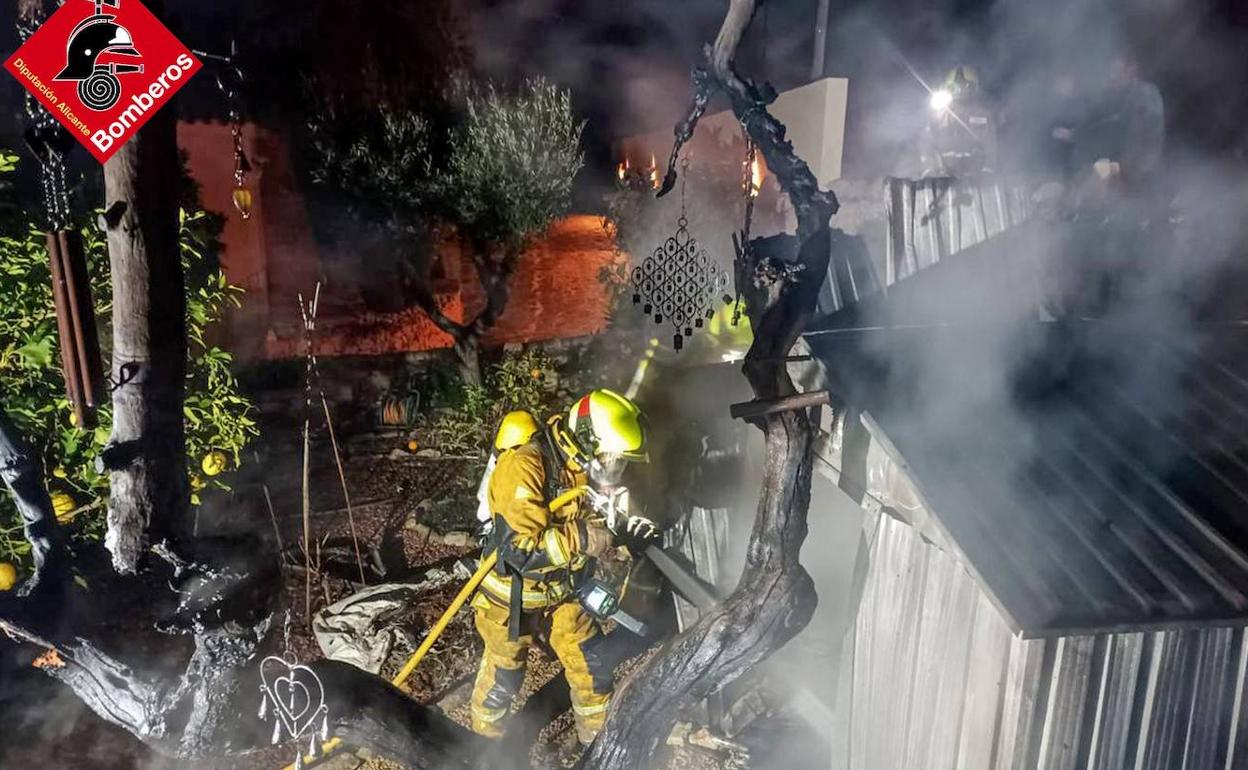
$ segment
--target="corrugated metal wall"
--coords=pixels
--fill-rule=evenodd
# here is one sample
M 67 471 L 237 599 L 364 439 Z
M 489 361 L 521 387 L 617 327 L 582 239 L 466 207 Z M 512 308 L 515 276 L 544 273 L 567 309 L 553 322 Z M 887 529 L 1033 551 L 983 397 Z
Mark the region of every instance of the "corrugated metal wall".
M 1015 638 L 973 579 L 952 556 L 928 544 L 909 526 L 882 513 L 871 536 L 869 570 L 853 635 L 848 768 L 859 770 L 1228 770 L 1248 767 L 1248 724 L 1243 701 L 1248 662 L 1244 628 L 1207 628 L 1024 640 Z
M 947 177 L 916 180 L 893 178 L 887 180 L 886 206 L 888 227 L 884 282 L 889 285 L 1024 221 L 1031 216 L 1031 203 L 1024 186 L 1006 182 L 962 183 Z

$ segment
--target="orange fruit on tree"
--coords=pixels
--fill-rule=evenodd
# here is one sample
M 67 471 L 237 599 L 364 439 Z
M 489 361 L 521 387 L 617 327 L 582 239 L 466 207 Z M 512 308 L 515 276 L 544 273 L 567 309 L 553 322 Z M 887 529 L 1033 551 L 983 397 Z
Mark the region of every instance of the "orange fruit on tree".
M 207 453 L 202 459 L 201 464 L 201 468 L 204 474 L 210 477 L 218 475 L 226 469 L 228 464 L 228 459 L 225 453 L 220 450 L 214 450 Z
M 71 518 L 73 513 L 77 507 L 76 501 L 69 493 L 62 491 L 55 491 L 50 496 L 54 512 L 58 520 L 65 521 Z
M 17 571 L 13 564 L 6 562 L 0 562 L 0 591 L 11 591 L 17 582 Z

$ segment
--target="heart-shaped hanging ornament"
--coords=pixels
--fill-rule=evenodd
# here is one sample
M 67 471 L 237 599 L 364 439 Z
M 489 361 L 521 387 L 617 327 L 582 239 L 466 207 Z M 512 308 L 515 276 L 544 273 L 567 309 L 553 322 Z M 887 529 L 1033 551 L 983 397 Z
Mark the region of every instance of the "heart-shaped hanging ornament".
M 324 688 L 318 676 L 308 667 L 278 656 L 270 656 L 261 661 L 260 668 L 261 688 L 263 697 L 258 716 L 264 722 L 270 714 L 274 715 L 273 743 L 301 738 L 306 735 L 312 736 L 309 747 L 309 754 L 314 757 L 318 755 L 319 743 L 317 739 L 328 739 L 328 706 L 325 702 Z M 303 762 L 303 752 L 297 754 L 295 765 L 301 769 Z

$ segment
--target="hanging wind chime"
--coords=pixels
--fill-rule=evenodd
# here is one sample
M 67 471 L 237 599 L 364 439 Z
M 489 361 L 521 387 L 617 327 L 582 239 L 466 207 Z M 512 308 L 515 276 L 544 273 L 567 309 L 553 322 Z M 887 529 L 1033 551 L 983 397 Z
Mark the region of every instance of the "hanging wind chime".
M 227 108 L 227 119 L 231 132 L 233 155 L 233 176 L 232 203 L 245 221 L 251 217 L 253 206 L 253 192 L 248 183 L 248 176 L 252 168 L 243 147 L 242 124 L 242 92 L 245 82 L 244 73 L 235 62 L 238 54 L 236 41 L 231 41 L 230 55 L 226 56 L 199 51 L 192 51 L 201 58 L 215 61 L 223 65 L 217 70 L 215 82 L 225 100 Z
M 680 352 L 685 337 L 691 337 L 695 328 L 701 329 L 714 314 L 712 306 L 717 296 L 721 296 L 726 304 L 734 299 L 727 292 L 730 275 L 711 258 L 689 231 L 687 215 L 685 181 L 689 162 L 686 156 L 681 161 L 681 208 L 676 231 L 631 271 L 631 282 L 634 288 L 633 303 L 642 306 L 643 313 L 652 317 L 656 324 L 669 324 L 673 329 L 673 348 Z
M 233 66 L 232 70 L 239 85 L 234 89 L 225 92 L 230 101 L 229 118 L 233 145 L 234 161 L 232 202 L 244 221 L 250 218 L 253 204 L 253 194 L 247 179 L 251 167 L 243 148 L 241 113 L 239 93 L 243 77 L 240 69 Z
M 73 145 L 72 138 L 47 110 L 36 103 L 32 95 L 26 94 L 25 108 L 30 124 L 25 133 L 25 142 L 38 161 L 46 218 L 45 243 L 49 257 L 59 344 L 67 396 L 76 424 L 84 428 L 90 425 L 104 389 L 104 374 L 84 249 L 79 231 L 71 228 L 68 175 L 65 158 Z M 32 35 L 42 21 L 42 12 L 36 11 L 17 21 L 17 33 L 23 43 Z
M 293 766 L 296 770 L 303 770 L 305 756 L 301 739 L 308 738 L 307 756 L 314 760 L 323 756 L 325 743 L 329 738 L 329 707 L 325 700 L 324 686 L 318 675 L 311 669 L 299 663 L 289 650 L 289 635 L 290 619 L 288 610 L 285 623 L 286 652 L 280 656 L 267 656 L 260 663 L 260 680 L 261 700 L 257 716 L 263 722 L 273 719 L 271 743 L 275 745 L 285 741 L 295 741 L 296 756 Z

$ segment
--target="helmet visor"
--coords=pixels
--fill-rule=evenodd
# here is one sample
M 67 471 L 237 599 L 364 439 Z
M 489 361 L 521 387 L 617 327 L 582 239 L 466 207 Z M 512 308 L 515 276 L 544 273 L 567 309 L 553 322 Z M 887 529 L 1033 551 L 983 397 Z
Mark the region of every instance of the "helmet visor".
M 624 471 L 630 461 L 624 453 L 600 453 L 591 461 L 588 472 L 591 482 L 598 488 L 609 488 L 618 486 L 623 476 Z

